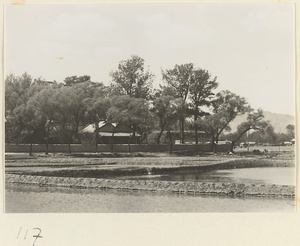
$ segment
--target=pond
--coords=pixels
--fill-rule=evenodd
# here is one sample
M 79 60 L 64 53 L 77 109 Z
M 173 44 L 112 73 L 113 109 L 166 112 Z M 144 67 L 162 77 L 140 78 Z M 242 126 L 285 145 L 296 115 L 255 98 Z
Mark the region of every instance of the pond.
M 143 192 L 131 191 L 130 192 L 111 190 L 79 189 L 46 187 L 30 186 L 11 184 L 6 184 L 5 205 L 7 213 L 94 213 L 115 213 L 164 212 L 295 212 L 295 199 L 291 198 L 247 197 L 200 195 Z M 274 168 L 251 168 L 218 170 L 188 174 L 180 173 L 164 175 L 146 175 L 138 176 L 116 177 L 118 179 L 137 179 L 160 180 L 177 181 L 243 183 L 289 185 L 295 185 L 295 168 L 287 167 L 278 167 Z
M 252 168 L 230 169 L 223 170 L 205 171 L 206 172 L 200 171 L 196 173 L 176 173 L 164 175 L 146 175 L 136 176 L 116 177 L 114 178 L 121 179 L 137 179 L 150 180 L 173 181 L 178 181 L 201 182 L 212 182 L 235 183 L 239 183 L 264 184 L 287 185 L 295 185 L 295 167 L 264 167 L 262 168 Z
M 77 189 L 29 186 L 6 184 L 5 205 L 6 209 L 6 213 L 150 213 L 166 213 L 217 212 L 295 212 L 295 200 L 290 198 L 270 198 L 248 197 L 197 196 L 191 195 L 167 193 L 137 192 L 126 192 L 110 190 Z

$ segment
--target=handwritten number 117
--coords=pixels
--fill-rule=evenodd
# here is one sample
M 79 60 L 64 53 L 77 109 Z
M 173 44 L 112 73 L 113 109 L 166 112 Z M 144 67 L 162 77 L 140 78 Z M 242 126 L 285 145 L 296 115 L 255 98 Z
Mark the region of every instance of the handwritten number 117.
M 38 230 L 38 233 L 32 236 L 35 238 L 35 239 L 32 245 L 34 246 L 38 238 L 42 238 L 41 233 L 41 229 L 39 228 L 33 228 L 33 230 Z M 26 240 L 27 239 L 28 229 L 26 229 L 26 231 L 24 235 L 24 239 Z M 18 238 L 19 238 L 20 235 L 22 230 L 22 227 L 21 227 L 18 233 L 17 239 Z

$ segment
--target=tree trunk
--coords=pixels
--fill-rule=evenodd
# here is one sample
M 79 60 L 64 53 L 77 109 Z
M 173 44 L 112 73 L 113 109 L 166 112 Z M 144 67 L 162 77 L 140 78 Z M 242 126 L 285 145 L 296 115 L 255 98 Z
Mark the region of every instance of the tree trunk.
M 47 125 L 46 136 L 46 153 L 44 153 L 48 155 L 49 149 L 48 151 L 49 147 L 48 149 L 49 145 L 48 147 L 49 143 L 49 138 L 50 126 L 50 122 L 48 127 Z
M 180 124 L 181 130 L 181 143 L 184 144 L 185 143 L 184 138 L 185 138 L 184 133 L 184 117 L 182 117 L 181 120 L 181 126 Z
M 212 144 L 211 142 L 212 146 L 211 144 L 212 152 L 217 153 L 217 151 L 215 141 L 215 137 L 213 133 L 212 136 Z
M 74 137 L 77 141 L 78 137 L 78 134 L 79 120 L 76 120 L 75 125 Z
M 45 154 L 49 155 L 48 154 L 48 144 L 49 136 L 49 132 L 47 129 L 46 138 L 46 150 Z
M 156 140 L 158 145 L 159 143 L 160 145 L 160 139 L 163 133 L 164 128 L 162 128 L 161 131 L 160 130 L 158 137 L 157 135 L 157 140 Z
M 95 140 L 95 154 L 98 150 L 98 139 L 99 127 L 98 123 L 99 125 L 99 122 L 95 122 L 95 138 L 94 136 Z
M 231 144 L 230 148 L 230 152 L 234 153 L 234 146 L 236 142 L 237 141 L 232 141 Z
M 230 149 L 231 152 L 234 153 L 234 146 L 237 141 L 239 141 L 239 140 L 246 132 L 250 130 L 250 129 L 251 128 L 247 129 L 241 132 L 236 139 L 232 141 Z
M 97 152 L 98 142 L 98 134 L 99 133 L 95 132 L 95 154 Z
M 171 154 L 172 153 L 173 143 L 173 138 L 171 133 L 170 130 L 168 130 L 166 136 L 169 142 L 169 153 Z
M 195 143 L 198 144 L 198 127 L 196 123 L 197 121 L 198 116 L 197 118 L 198 109 L 196 107 L 194 117 L 194 121 L 195 135 Z
M 32 141 L 30 144 L 30 151 L 29 155 L 32 156 Z
M 171 141 L 169 148 L 169 153 L 172 154 L 173 144 Z
M 71 153 L 71 145 L 69 140 L 68 145 L 68 149 L 70 155 Z
M 114 132 L 112 133 L 111 142 L 111 151 L 113 154 L 113 148 L 114 136 Z
M 49 155 L 48 154 L 48 138 L 47 136 L 46 143 L 46 150 L 45 154 Z

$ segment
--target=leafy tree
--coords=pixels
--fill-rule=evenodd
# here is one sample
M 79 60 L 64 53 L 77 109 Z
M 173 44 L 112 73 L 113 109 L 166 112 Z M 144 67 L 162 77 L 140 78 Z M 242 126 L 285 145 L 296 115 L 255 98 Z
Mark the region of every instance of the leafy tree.
M 182 104 L 180 108 L 182 109 L 186 108 L 186 102 L 188 97 L 189 91 L 190 86 L 193 79 L 193 75 L 194 65 L 191 63 L 187 64 L 179 65 L 175 65 L 173 69 L 168 69 L 164 71 L 162 69 L 162 73 L 163 79 L 170 88 L 169 90 L 172 91 L 176 98 L 179 98 L 181 103 Z M 181 143 L 184 143 L 184 127 L 186 112 L 181 112 L 180 117 L 180 125 L 181 139 Z
M 177 106 L 175 103 L 175 98 L 171 96 L 163 95 L 161 95 L 155 99 L 153 103 L 153 108 L 150 110 L 158 117 L 159 123 L 160 131 L 157 137 L 156 142 L 158 144 L 160 143 L 160 139 L 165 129 L 169 127 L 177 118 Z
M 87 105 L 85 100 L 88 96 L 87 91 L 87 86 L 84 84 L 79 84 L 68 88 L 68 99 L 69 97 L 68 103 L 69 101 L 68 107 L 68 111 L 70 115 L 71 121 L 71 126 L 73 133 L 74 133 L 73 138 L 77 139 L 78 130 L 80 123 L 85 123 L 85 116 L 84 118 L 87 109 Z
M 217 128 L 215 133 L 216 135 L 216 139 L 214 139 L 218 142 L 220 134 L 225 130 L 229 130 L 231 129 L 229 125 L 238 115 L 242 115 L 251 111 L 251 108 L 245 98 L 241 97 L 238 95 L 229 91 L 225 90 L 220 92 L 216 94 L 216 98 L 212 101 L 213 113 L 217 115 L 216 117 L 220 120 Z
M 5 84 L 5 105 L 6 115 L 8 114 L 17 107 L 21 105 L 26 103 L 28 99 L 28 97 L 26 93 L 30 86 L 32 82 L 32 77 L 26 73 L 24 73 L 20 77 L 13 75 L 15 74 L 10 74 L 6 77 Z
M 217 93 L 214 100 L 211 101 L 212 107 L 212 114 L 203 118 L 199 118 L 196 122 L 197 126 L 198 127 L 207 133 L 211 135 L 212 139 L 212 150 L 216 151 L 215 143 L 217 143 L 221 134 L 225 131 L 229 131 L 231 129 L 229 125 L 231 121 L 235 119 L 239 115 L 241 115 L 251 111 L 251 109 L 247 102 L 245 98 L 239 96 L 229 91 L 222 91 Z
M 252 130 L 263 132 L 269 132 L 272 127 L 269 122 L 263 120 L 264 117 L 263 112 L 260 108 L 257 112 L 253 112 L 248 114 L 247 121 L 244 122 L 239 125 L 236 132 L 233 136 L 230 151 L 233 152 L 234 152 L 234 147 L 235 145 L 244 134 L 249 131 Z
M 57 120 L 57 111 L 58 103 L 53 96 L 56 92 L 55 88 L 50 87 L 42 90 L 37 94 L 30 98 L 29 102 L 28 103 L 29 107 L 33 108 L 35 112 L 35 117 L 43 117 L 46 121 L 45 127 L 46 133 L 46 154 L 48 154 L 48 150 L 49 136 L 51 128 L 52 123 Z
M 72 116 L 71 112 L 73 100 L 71 92 L 73 88 L 69 87 L 61 87 L 60 89 L 56 90 L 52 96 L 56 106 L 55 115 L 55 120 L 56 130 L 54 134 L 53 135 L 60 140 L 60 142 L 66 143 L 64 142 L 67 141 L 69 150 L 70 154 L 71 152 L 71 147 L 70 145 L 72 142 L 73 137 L 75 133 L 71 126 L 72 126 Z
M 106 120 L 107 118 L 107 112 L 111 105 L 111 101 L 109 97 L 108 96 L 108 91 L 106 87 L 102 86 L 98 88 L 97 88 L 96 92 L 95 92 L 93 97 L 85 99 L 85 102 L 87 106 L 87 108 L 85 116 L 89 122 L 92 122 L 95 126 L 95 151 L 97 151 L 98 138 L 99 128 L 99 122 L 102 120 Z
M 267 136 L 266 136 L 269 143 L 276 144 L 278 136 L 278 135 L 275 131 L 273 126 L 270 125 L 266 130 L 266 131 L 262 133 L 266 133 Z
M 113 95 L 127 95 L 131 97 L 138 98 L 149 99 L 151 92 L 154 75 L 149 71 L 144 69 L 144 59 L 133 54 L 130 59 L 121 61 L 118 66 L 118 70 L 111 72 L 112 81 L 111 87 Z
M 24 134 L 28 128 L 31 124 L 30 123 L 28 127 L 28 116 L 29 115 L 28 103 L 32 97 L 33 97 L 45 88 L 49 88 L 49 84 L 41 82 L 45 80 L 40 78 L 33 80 L 31 76 L 25 73 L 20 76 L 16 76 L 13 74 L 7 75 L 5 82 L 5 120 L 6 118 L 5 130 L 6 142 L 23 142 L 28 140 L 28 134 Z M 42 142 L 35 137 L 34 141 Z M 40 131 L 39 135 L 42 137 L 43 134 Z M 21 115 L 19 116 L 17 115 L 17 111 Z M 20 119 L 25 118 L 22 120 Z
M 66 77 L 64 80 L 66 86 L 72 86 L 77 85 L 83 83 L 92 82 L 90 81 L 91 77 L 88 75 L 79 76 L 79 78 L 76 74 L 75 76 Z
M 40 140 L 40 136 L 45 134 L 44 133 L 44 126 L 43 128 L 44 123 L 43 119 L 41 115 L 37 116 L 36 117 L 34 109 L 29 105 L 23 104 L 15 108 L 13 112 L 12 123 L 15 127 L 19 128 L 19 137 L 21 141 L 21 142 L 30 143 L 30 147 L 29 154 L 32 155 L 32 144 L 35 142 L 39 142 Z
M 200 112 L 200 107 L 204 106 L 208 106 L 210 105 L 211 97 L 214 95 L 212 91 L 217 88 L 218 84 L 216 81 L 216 76 L 213 80 L 207 70 L 199 69 L 194 69 L 192 73 L 192 77 L 189 88 L 189 97 L 191 101 L 192 109 L 192 113 L 194 116 L 194 123 L 196 123 L 199 116 L 201 117 L 202 116 L 206 114 L 205 112 L 201 111 Z M 198 129 L 197 124 L 194 124 L 195 134 L 195 139 L 196 145 L 198 142 Z
M 149 110 L 147 101 L 141 98 L 133 98 L 127 95 L 123 96 L 119 96 L 112 98 L 112 105 L 107 112 L 107 117 L 110 122 L 120 123 L 124 123 L 129 126 L 133 128 L 133 135 L 138 131 L 142 132 L 149 123 L 151 116 Z
M 187 98 L 189 93 L 189 89 L 193 75 L 194 65 L 191 63 L 188 64 L 179 65 L 175 65 L 173 69 L 168 69 L 164 71 L 162 69 L 162 73 L 163 79 L 167 84 L 169 87 L 173 89 L 177 98 L 182 98 L 185 102 Z
M 295 125 L 291 124 L 289 124 L 289 126 L 288 124 L 286 128 L 287 132 L 288 137 L 289 135 L 290 140 L 294 138 L 295 138 Z
M 211 148 L 213 152 L 217 152 L 216 145 L 219 129 L 223 127 L 226 123 L 225 117 L 224 117 L 222 113 L 214 113 L 216 114 L 207 115 L 201 118 L 200 118 L 196 121 L 197 127 L 201 130 L 205 132 L 211 136 Z M 229 129 L 229 127 L 225 128 L 223 129 Z

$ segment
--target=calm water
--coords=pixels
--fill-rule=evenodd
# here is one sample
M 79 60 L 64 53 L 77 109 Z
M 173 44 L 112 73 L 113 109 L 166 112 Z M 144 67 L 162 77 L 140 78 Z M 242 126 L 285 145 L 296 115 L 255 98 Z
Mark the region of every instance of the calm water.
M 263 198 L 253 198 L 249 197 L 245 198 L 208 196 L 196 196 L 180 194 L 136 192 L 107 191 L 99 190 L 56 188 L 47 188 L 43 187 L 14 185 L 6 185 L 6 213 L 91 213 L 112 213 L 119 212 L 123 213 L 150 212 L 295 212 L 295 199 Z
M 131 192 L 104 190 L 80 189 L 60 188 L 29 186 L 10 184 L 6 184 L 6 194 L 5 196 L 7 213 L 45 213 L 49 212 L 54 213 L 90 213 L 108 212 L 111 213 L 120 212 L 124 213 L 131 212 L 295 212 L 295 199 L 285 198 L 234 197 L 210 196 L 197 196 L 181 194 L 138 192 L 131 191 Z M 246 168 L 242 169 L 221 170 L 195 174 L 150 175 L 144 176 L 126 177 L 126 179 L 143 179 L 210 182 L 237 182 L 263 184 L 294 185 L 294 168 Z
M 235 169 L 219 170 L 189 174 L 179 174 L 157 175 L 130 176 L 124 177 L 115 177 L 121 179 L 141 179 L 154 180 L 177 181 L 204 182 L 216 182 L 233 183 L 231 182 L 240 183 L 263 184 L 290 185 L 295 185 L 295 168 L 291 167 L 279 167 L 273 168 L 267 167 L 269 168 L 249 168 Z

